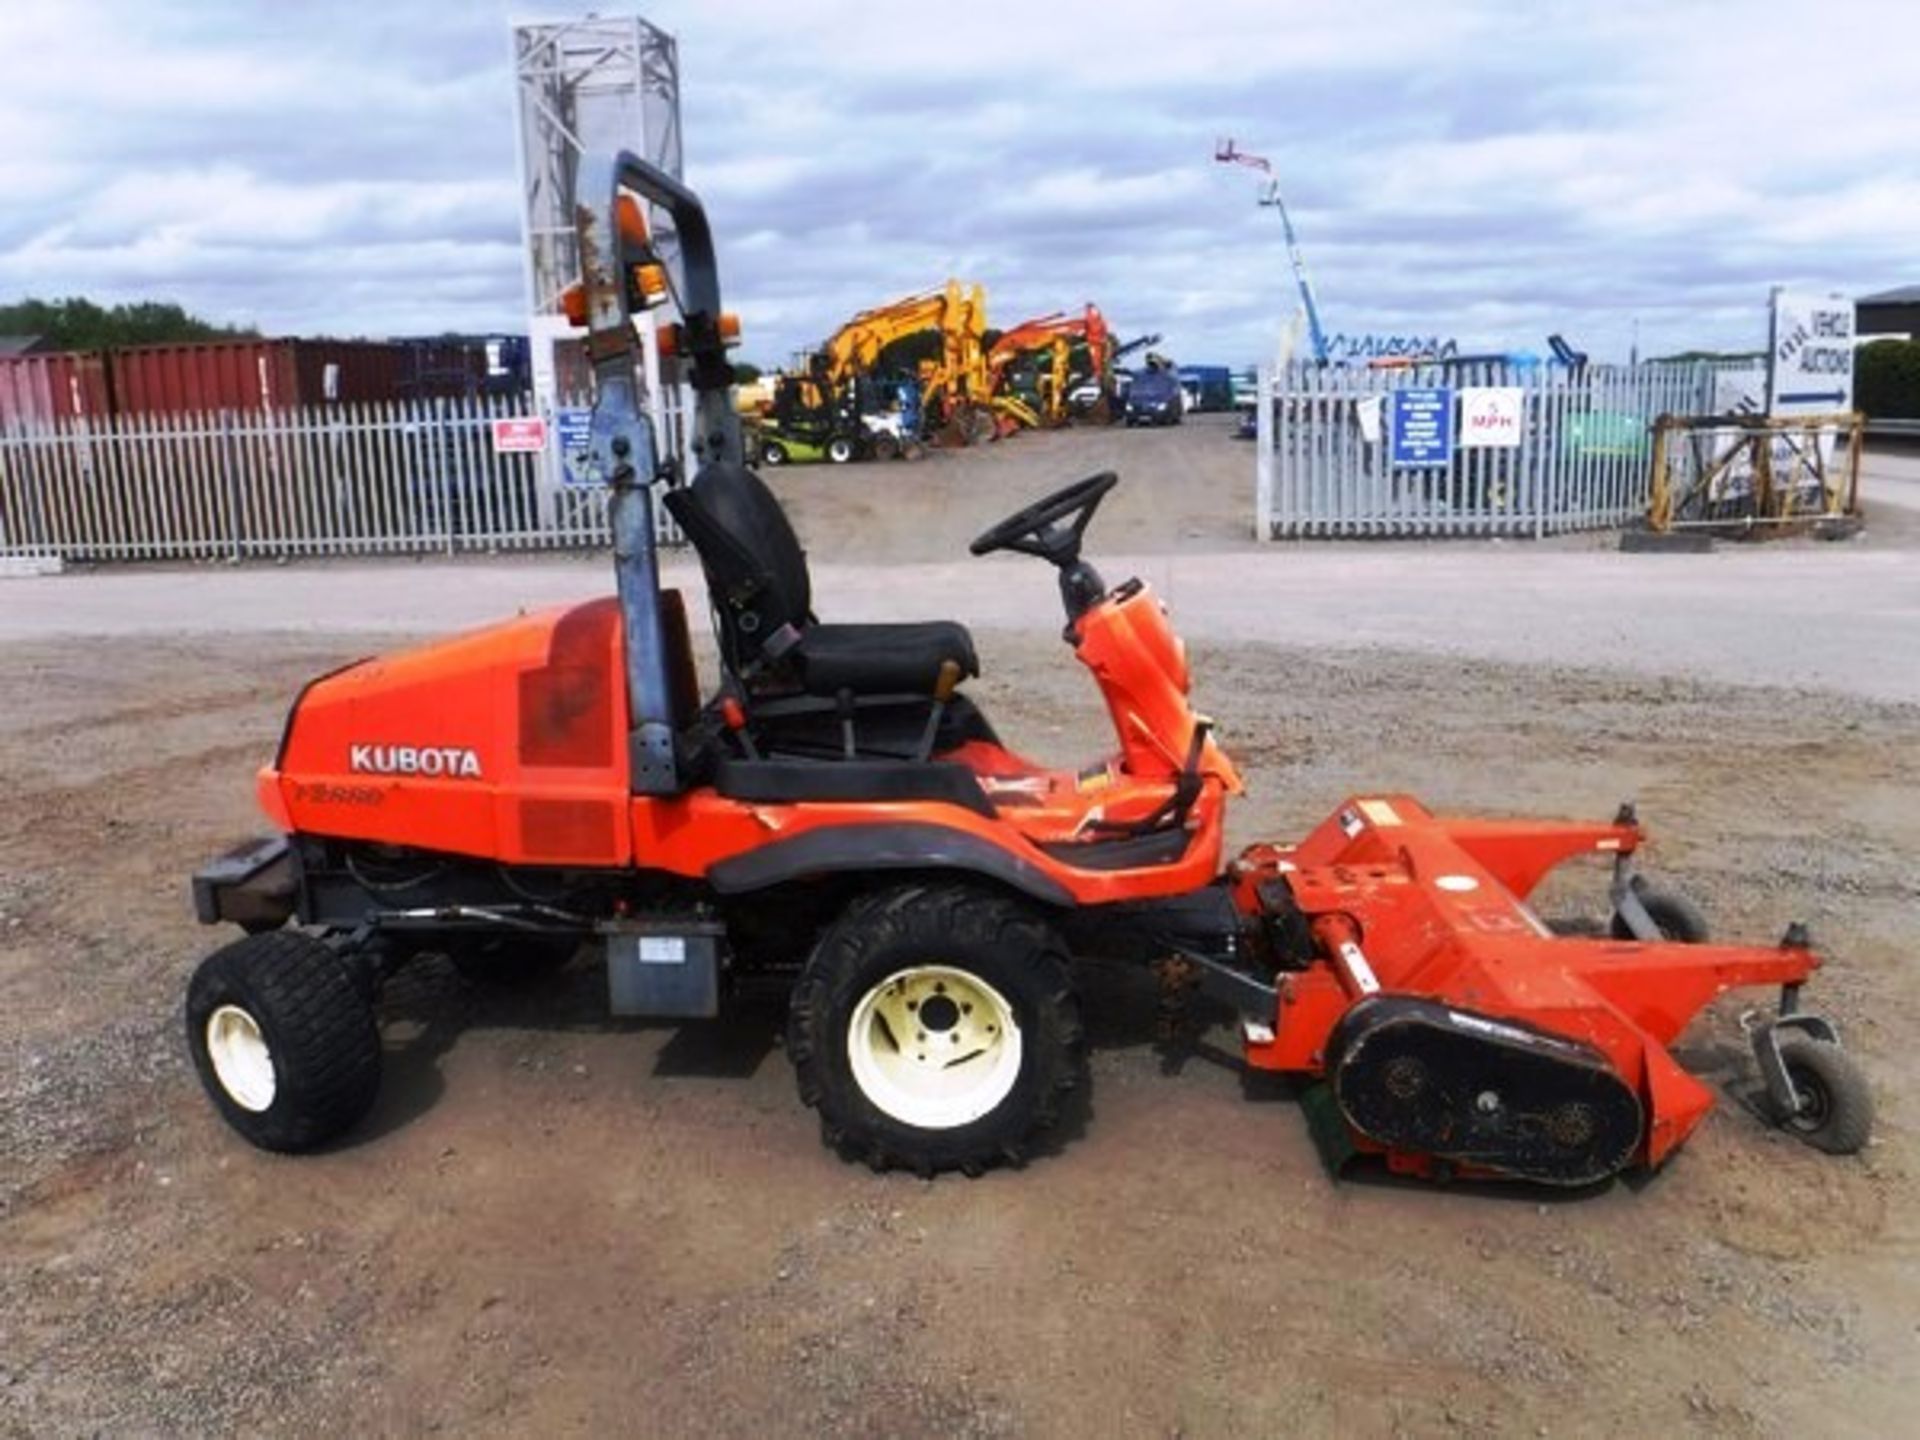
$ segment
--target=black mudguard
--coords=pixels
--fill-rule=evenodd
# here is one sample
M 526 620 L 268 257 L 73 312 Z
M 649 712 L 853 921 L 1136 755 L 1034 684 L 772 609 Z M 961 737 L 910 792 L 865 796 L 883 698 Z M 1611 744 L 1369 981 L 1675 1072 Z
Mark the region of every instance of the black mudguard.
M 974 873 L 999 882 L 1049 906 L 1072 907 L 1073 895 L 1037 866 L 1006 848 L 959 829 L 923 822 L 886 822 L 820 828 L 786 840 L 774 840 L 710 867 L 706 877 L 720 894 L 741 894 L 806 877 L 831 873 L 906 870 Z

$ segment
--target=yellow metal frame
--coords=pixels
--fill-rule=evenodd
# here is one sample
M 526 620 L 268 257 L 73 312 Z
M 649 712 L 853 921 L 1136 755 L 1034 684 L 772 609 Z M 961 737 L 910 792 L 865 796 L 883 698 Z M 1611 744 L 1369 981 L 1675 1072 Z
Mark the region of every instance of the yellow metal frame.
M 1648 526 L 1657 533 L 1686 528 L 1741 528 L 1757 525 L 1787 525 L 1858 514 L 1860 461 L 1865 418 L 1857 412 L 1837 412 L 1799 417 L 1775 417 L 1748 415 L 1660 416 L 1654 424 Z M 1754 502 L 1752 514 L 1728 519 L 1679 518 L 1693 500 L 1744 458 L 1753 468 Z M 1676 446 L 1682 437 L 1693 437 L 1694 477 L 1683 491 L 1673 476 Z M 1845 436 L 1845 457 L 1840 467 L 1830 467 L 1820 442 L 1826 431 Z M 1815 509 L 1796 504 L 1806 478 L 1816 481 L 1823 500 Z M 1784 475 L 1776 474 L 1774 459 L 1776 440 L 1789 439 L 1790 466 Z M 1790 443 L 1797 436 L 1806 443 Z

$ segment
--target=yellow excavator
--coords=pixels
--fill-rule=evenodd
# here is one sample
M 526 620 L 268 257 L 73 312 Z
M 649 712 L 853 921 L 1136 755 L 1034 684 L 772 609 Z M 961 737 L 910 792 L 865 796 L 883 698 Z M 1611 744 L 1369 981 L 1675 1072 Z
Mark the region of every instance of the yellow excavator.
M 830 386 L 871 372 L 883 350 L 894 341 L 925 331 L 937 331 L 941 338 L 940 356 L 920 366 L 921 405 L 926 429 L 949 443 L 966 444 L 993 438 L 996 433 L 983 340 L 986 327 L 985 288 L 950 279 L 942 289 L 917 294 L 859 313 L 833 334 L 812 359 L 812 370 Z

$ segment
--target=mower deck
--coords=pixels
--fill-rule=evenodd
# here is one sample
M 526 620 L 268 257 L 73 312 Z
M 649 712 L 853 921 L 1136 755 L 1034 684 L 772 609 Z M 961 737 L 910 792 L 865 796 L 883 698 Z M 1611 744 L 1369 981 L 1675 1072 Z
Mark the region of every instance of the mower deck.
M 1796 928 L 1779 948 L 1692 944 L 1675 940 L 1562 937 L 1553 933 L 1525 902 L 1546 872 L 1578 854 L 1613 856 L 1617 910 L 1637 909 L 1630 861 L 1643 836 L 1629 811 L 1610 825 L 1439 819 L 1409 796 L 1355 797 L 1297 846 L 1255 845 L 1234 866 L 1239 901 L 1310 935 L 1314 959 L 1280 979 L 1273 1025 L 1246 1027 L 1245 1056 L 1250 1066 L 1329 1079 L 1358 1150 L 1381 1154 L 1402 1173 L 1500 1174 L 1559 1184 L 1587 1184 L 1634 1163 L 1658 1166 L 1713 1106 L 1713 1092 L 1678 1065 L 1666 1050 L 1703 1005 L 1736 986 L 1779 985 L 1790 995 L 1820 964 Z

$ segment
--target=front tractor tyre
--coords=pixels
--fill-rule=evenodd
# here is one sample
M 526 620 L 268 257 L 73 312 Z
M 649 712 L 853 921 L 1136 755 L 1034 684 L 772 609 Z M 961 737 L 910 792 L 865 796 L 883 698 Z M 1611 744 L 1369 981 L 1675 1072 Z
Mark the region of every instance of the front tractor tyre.
M 351 1127 L 371 1106 L 380 1082 L 381 1044 L 372 1002 L 340 956 L 313 936 L 292 929 L 245 937 L 203 960 L 189 984 L 185 1017 L 189 1049 L 200 1080 L 219 1112 L 245 1139 L 264 1149 L 295 1153 L 321 1144 Z
M 854 442 L 844 437 L 836 437 L 830 440 L 826 448 L 826 455 L 829 462 L 836 465 L 849 463 L 856 458 L 857 452 Z
M 844 1156 L 880 1168 L 902 1167 L 926 1176 L 953 1168 L 975 1176 L 994 1164 L 1023 1161 L 1037 1136 L 1058 1123 L 1064 1102 L 1086 1081 L 1082 1028 L 1066 955 L 1054 931 L 1030 908 L 1008 897 L 964 885 L 934 884 L 893 888 L 857 900 L 822 936 L 793 994 L 787 1038 L 803 1102 L 819 1111 L 826 1142 Z

